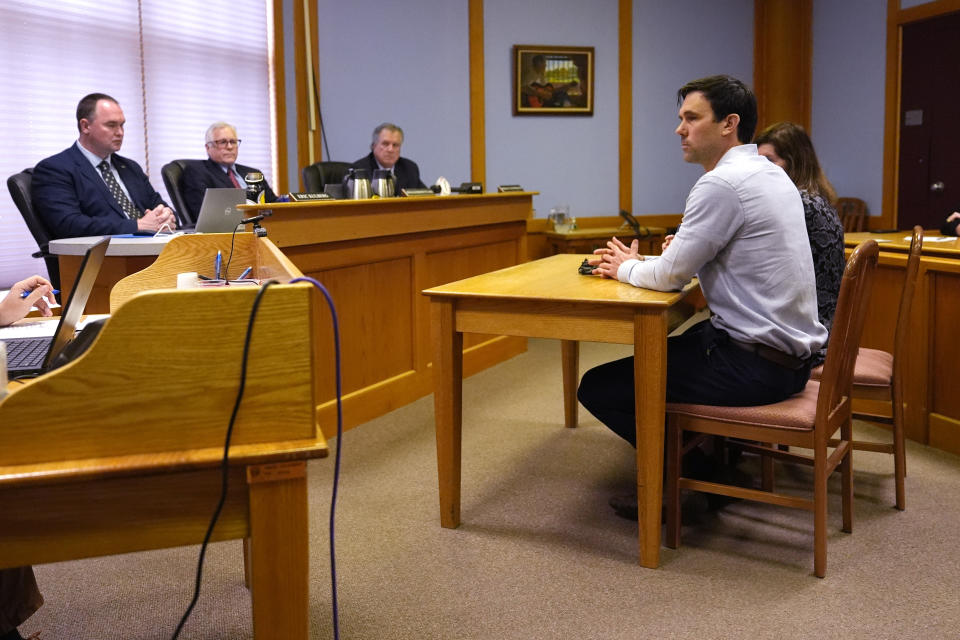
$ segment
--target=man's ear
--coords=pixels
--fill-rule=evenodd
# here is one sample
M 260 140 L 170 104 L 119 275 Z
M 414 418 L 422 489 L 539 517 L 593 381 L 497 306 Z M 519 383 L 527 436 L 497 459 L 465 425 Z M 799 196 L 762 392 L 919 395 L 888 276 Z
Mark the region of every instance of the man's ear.
M 736 135 L 738 126 L 740 122 L 740 117 L 737 113 L 732 113 L 727 115 L 724 119 L 723 135 L 727 135 L 731 134 Z
M 79 122 L 79 129 L 81 133 L 86 133 L 89 128 L 90 124 L 90 120 L 85 118 L 81 118 Z

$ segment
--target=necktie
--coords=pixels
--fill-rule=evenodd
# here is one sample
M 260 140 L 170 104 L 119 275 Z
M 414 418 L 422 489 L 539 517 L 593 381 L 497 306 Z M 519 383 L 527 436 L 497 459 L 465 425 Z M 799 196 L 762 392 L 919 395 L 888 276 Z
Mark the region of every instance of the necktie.
M 107 185 L 110 192 L 129 219 L 139 219 L 144 214 L 138 210 L 123 191 L 111 170 L 108 160 L 103 160 L 97 167 L 100 171 Z
M 228 168 L 227 173 L 234 187 L 238 188 L 242 188 L 241 187 L 233 171 L 229 169 Z

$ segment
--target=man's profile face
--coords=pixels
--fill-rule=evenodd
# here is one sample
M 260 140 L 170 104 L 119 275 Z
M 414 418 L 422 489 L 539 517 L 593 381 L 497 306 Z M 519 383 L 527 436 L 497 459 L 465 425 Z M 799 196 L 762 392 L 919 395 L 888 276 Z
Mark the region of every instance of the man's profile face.
M 379 165 L 385 168 L 392 168 L 396 163 L 400 156 L 400 151 L 403 140 L 402 134 L 398 131 L 394 131 L 387 129 L 382 129 L 379 134 L 377 140 L 373 147 L 373 153 Z
M 206 147 L 209 158 L 214 162 L 224 165 L 231 165 L 235 163 L 238 155 L 239 144 L 237 140 L 237 132 L 230 127 L 222 127 L 214 130 L 212 136 L 212 141 L 206 143 Z
M 681 138 L 681 145 L 684 161 L 703 165 L 706 170 L 711 170 L 729 147 L 729 135 L 736 136 L 736 126 L 739 122 L 739 117 L 731 115 L 718 122 L 710 103 L 702 92 L 696 91 L 688 94 L 683 101 L 678 112 L 680 123 L 675 131 Z M 731 128 L 731 117 L 736 119 Z
M 96 155 L 105 159 L 110 154 L 120 150 L 123 141 L 125 120 L 122 110 L 118 104 L 112 101 L 102 99 L 97 102 L 92 119 L 80 119 L 80 136 L 83 146 Z

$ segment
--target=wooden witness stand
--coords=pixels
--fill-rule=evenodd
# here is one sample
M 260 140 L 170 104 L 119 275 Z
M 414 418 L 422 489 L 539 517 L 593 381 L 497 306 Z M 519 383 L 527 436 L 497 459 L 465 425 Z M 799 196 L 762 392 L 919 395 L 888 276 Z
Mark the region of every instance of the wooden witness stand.
M 217 250 L 230 253 L 229 233 L 175 237 L 152 266 L 117 283 L 111 294 L 112 316 L 88 351 L 69 364 L 24 384 L 9 383 L 9 395 L 0 402 L 0 551 L 1 568 L 201 543 L 220 494 L 223 445 L 240 380 L 243 345 L 257 287 L 175 290 L 177 272 L 208 271 Z M 229 450 L 229 491 L 211 540 L 249 539 L 249 573 L 255 638 L 306 638 L 308 634 L 308 541 L 306 461 L 329 453 L 316 420 L 315 378 L 318 361 L 315 325 L 318 300 L 312 286 L 305 283 L 270 287 L 261 300 L 252 335 L 245 388 Z M 233 263 L 253 264 L 256 277 L 285 282 L 301 274 L 269 240 L 237 233 Z M 193 575 L 184 575 L 182 599 L 168 608 L 171 632 L 192 595 Z

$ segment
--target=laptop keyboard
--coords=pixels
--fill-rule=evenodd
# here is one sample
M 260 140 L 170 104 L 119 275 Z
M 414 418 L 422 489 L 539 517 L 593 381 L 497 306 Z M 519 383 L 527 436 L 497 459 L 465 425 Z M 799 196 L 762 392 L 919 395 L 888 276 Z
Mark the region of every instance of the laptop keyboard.
M 6 342 L 7 354 L 7 368 L 11 371 L 39 369 L 43 362 L 51 342 L 50 337 L 40 337 L 36 338 L 25 338 Z

